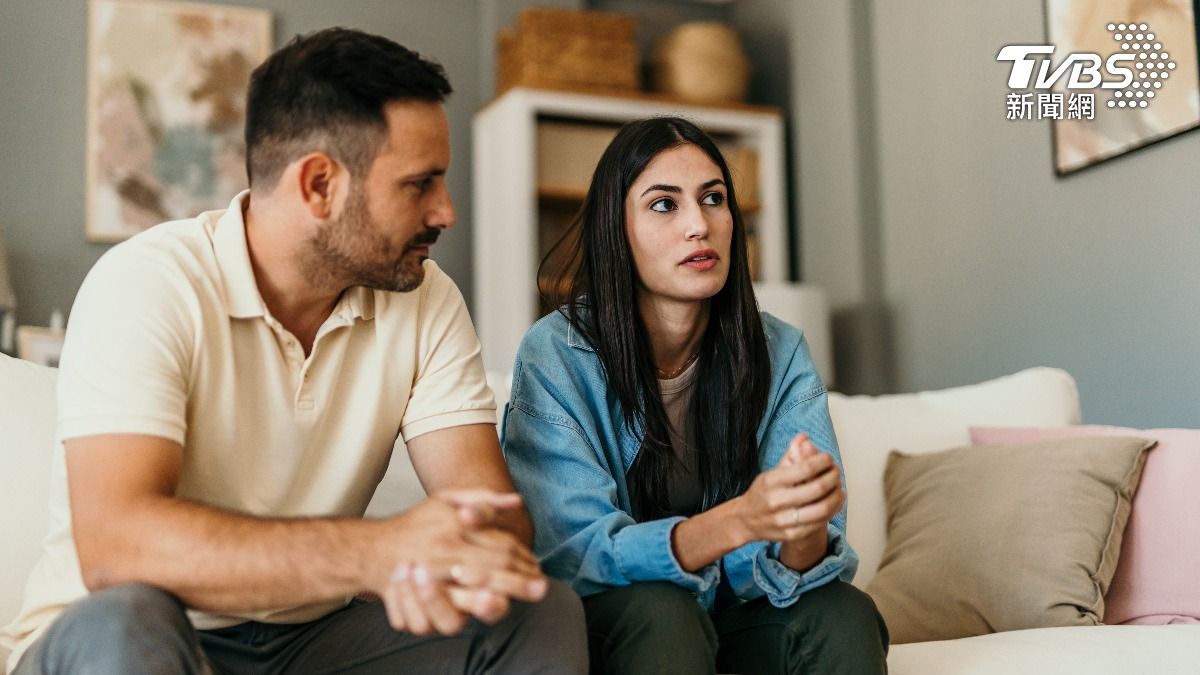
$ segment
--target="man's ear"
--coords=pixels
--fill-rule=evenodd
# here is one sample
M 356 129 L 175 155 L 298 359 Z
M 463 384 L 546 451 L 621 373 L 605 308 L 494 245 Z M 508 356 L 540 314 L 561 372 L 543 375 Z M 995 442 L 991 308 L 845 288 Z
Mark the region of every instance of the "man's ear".
M 305 207 L 314 219 L 325 220 L 331 217 L 335 211 L 335 206 L 349 186 L 349 176 L 344 166 L 323 152 L 317 151 L 309 154 L 297 160 L 298 169 L 296 173 L 298 192 Z

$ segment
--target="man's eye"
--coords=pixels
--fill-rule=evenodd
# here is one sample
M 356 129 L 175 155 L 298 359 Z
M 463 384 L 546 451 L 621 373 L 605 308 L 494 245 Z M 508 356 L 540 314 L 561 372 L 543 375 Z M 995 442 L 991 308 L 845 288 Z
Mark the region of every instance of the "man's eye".
M 711 206 L 721 205 L 724 201 L 724 194 L 717 192 L 710 192 L 702 197 L 701 204 L 706 205 L 713 205 Z
M 676 206 L 672 199 L 665 197 L 654 201 L 650 205 L 650 209 L 659 212 L 667 212 L 675 210 Z
M 413 182 L 412 184 L 421 192 L 425 192 L 432 186 L 433 182 L 433 177 L 428 177 Z

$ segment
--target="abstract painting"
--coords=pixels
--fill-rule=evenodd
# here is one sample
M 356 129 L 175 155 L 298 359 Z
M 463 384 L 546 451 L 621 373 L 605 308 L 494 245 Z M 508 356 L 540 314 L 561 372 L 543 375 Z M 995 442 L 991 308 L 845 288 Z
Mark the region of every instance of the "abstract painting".
M 1095 90 L 1094 117 L 1053 120 L 1056 173 L 1065 175 L 1200 126 L 1200 53 L 1197 40 L 1200 0 L 1046 0 L 1048 43 L 1056 47 L 1055 62 L 1065 54 L 1086 53 L 1098 55 L 1106 64 L 1113 54 L 1126 54 L 1130 60 L 1118 63 L 1133 75 L 1125 87 Z M 1063 78 L 1055 85 L 1055 91 L 1066 95 Z M 1122 81 L 1110 72 L 1106 72 L 1106 81 Z
M 246 87 L 252 70 L 271 52 L 271 14 L 264 10 L 157 0 L 91 0 L 89 8 L 86 232 L 89 240 L 111 242 L 122 240 L 158 223 L 225 206 L 246 184 L 243 132 Z

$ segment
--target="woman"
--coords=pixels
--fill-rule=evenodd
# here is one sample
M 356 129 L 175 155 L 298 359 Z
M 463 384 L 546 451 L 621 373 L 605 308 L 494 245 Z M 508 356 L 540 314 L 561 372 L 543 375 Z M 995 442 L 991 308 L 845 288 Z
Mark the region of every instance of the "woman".
M 535 524 L 535 548 L 547 573 L 570 582 L 585 601 L 593 672 L 630 673 L 864 673 L 885 672 L 886 630 L 869 597 L 849 585 L 858 561 L 845 539 L 845 497 L 825 393 L 800 331 L 757 311 L 747 261 L 746 236 L 727 166 L 713 142 L 693 124 L 677 118 L 653 118 L 624 126 L 597 165 L 585 203 L 567 235 L 542 264 L 549 287 L 542 295 L 562 308 L 531 327 L 517 356 L 502 440 L 511 471 Z

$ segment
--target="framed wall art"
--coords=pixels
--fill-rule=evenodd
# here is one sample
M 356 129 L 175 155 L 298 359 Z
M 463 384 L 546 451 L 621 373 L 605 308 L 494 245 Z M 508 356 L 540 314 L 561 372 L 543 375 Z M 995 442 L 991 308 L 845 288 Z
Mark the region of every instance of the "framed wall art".
M 193 216 L 200 211 L 223 207 L 246 185 L 243 132 L 246 87 L 251 72 L 272 49 L 271 14 L 264 10 L 160 0 L 93 0 L 89 3 L 86 234 L 91 241 L 117 242 L 162 221 Z
M 1056 67 L 1067 54 L 1092 53 L 1104 60 L 1104 79 L 1109 82 L 1124 81 L 1108 68 L 1109 59 L 1116 54 L 1128 55 L 1116 64 L 1133 74 L 1123 87 L 1093 89 L 1091 115 L 1061 115 L 1052 122 L 1056 173 L 1063 176 L 1176 135 L 1200 127 L 1200 52 L 1197 35 L 1200 25 L 1200 0 L 1046 0 L 1048 43 L 1056 48 L 1054 63 Z M 1078 97 L 1066 88 L 1067 76 L 1055 83 L 1054 92 L 1065 100 Z

